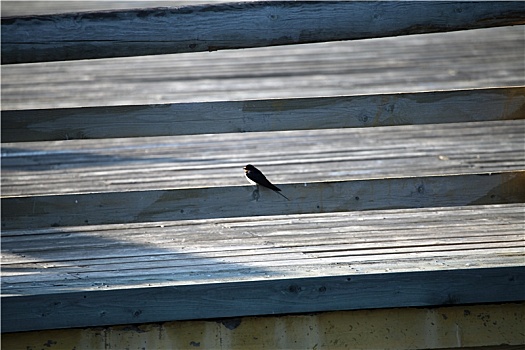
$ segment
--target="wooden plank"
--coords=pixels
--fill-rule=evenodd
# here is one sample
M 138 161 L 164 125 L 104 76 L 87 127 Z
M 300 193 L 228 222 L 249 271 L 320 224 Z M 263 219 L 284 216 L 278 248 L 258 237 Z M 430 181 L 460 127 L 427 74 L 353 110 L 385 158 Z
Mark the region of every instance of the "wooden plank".
M 3 230 L 2 261 L 2 318 L 10 331 L 127 323 L 138 308 L 146 318 L 136 315 L 136 322 L 156 322 L 167 320 L 251 315 L 281 312 L 314 312 L 328 307 L 355 309 L 372 307 L 413 306 L 510 301 L 522 296 L 524 267 L 523 204 L 392 210 L 322 214 L 185 221 L 39 229 L 35 230 Z M 199 307 L 200 312 L 188 316 L 191 305 L 209 299 L 211 309 Z M 122 300 L 142 300 L 137 293 L 150 295 L 149 303 L 122 304 Z M 250 309 L 229 303 L 239 298 L 252 305 Z M 307 292 L 314 282 L 324 288 L 322 293 Z M 348 278 L 357 284 L 343 288 L 339 280 Z M 159 314 L 155 311 L 162 305 L 178 305 Z M 282 298 L 275 297 L 283 291 L 283 282 L 291 291 Z M 224 303 L 231 314 L 218 312 L 220 301 Z M 253 299 L 246 299 L 245 288 L 253 292 Z M 261 306 L 258 295 L 269 297 Z M 343 302 L 343 289 L 351 303 Z M 360 297 L 366 290 L 370 293 L 364 300 Z M 72 312 L 78 312 L 73 321 L 69 319 Z M 392 290 L 388 283 L 399 285 Z M 126 253 L 118 247 L 127 247 Z
M 2 230 L 4 252 L 17 255 L 2 257 L 2 264 L 19 263 L 35 263 L 44 264 L 59 260 L 61 267 L 72 266 L 88 259 L 95 259 L 96 264 L 128 263 L 137 259 L 144 263 L 159 260 L 196 253 L 205 256 L 266 254 L 285 247 L 289 253 L 296 249 L 301 252 L 310 244 L 325 246 L 343 244 L 350 239 L 357 244 L 380 244 L 395 231 L 395 239 L 411 241 L 414 245 L 428 238 L 428 230 L 447 231 L 440 234 L 439 239 L 448 240 L 463 234 L 462 238 L 478 239 L 490 239 L 519 232 L 519 228 L 511 226 L 512 221 L 520 223 L 523 215 L 521 204 L 506 204 L 487 207 L 472 206 L 460 208 L 427 208 L 393 211 L 310 214 L 286 216 L 250 217 L 227 219 L 171 221 L 167 222 L 105 225 L 93 225 L 77 227 L 46 228 L 27 230 Z M 479 209 L 492 218 L 489 223 L 484 216 L 480 218 Z M 166 252 L 163 248 L 168 247 L 181 253 Z M 111 250 L 111 254 L 98 248 L 102 245 Z M 149 248 L 146 253 L 140 253 L 146 244 Z M 77 252 L 79 246 L 84 253 Z M 484 227 L 479 232 L 476 227 Z M 109 235 L 113 240 L 106 240 Z M 320 238 L 327 241 L 320 243 Z M 25 255 L 21 260 L 20 253 Z
M 165 224 L 146 229 L 144 225 L 139 231 L 130 229 L 127 224 L 119 228 L 107 228 L 103 225 L 94 233 L 91 228 L 86 235 L 82 234 L 87 228 L 72 227 L 78 231 L 71 234 L 59 234 L 54 230 L 44 236 L 40 233 L 35 241 L 35 236 L 16 236 L 9 230 L 4 237 L 5 250 L 17 256 L 5 256 L 1 264 L 17 263 L 20 254 L 26 254 L 23 260 L 24 264 L 53 262 L 61 261 L 61 267 L 74 266 L 88 259 L 93 259 L 100 264 L 111 264 L 114 259 L 128 263 L 126 259 L 134 262 L 139 258 L 152 263 L 154 258 L 180 260 L 186 258 L 188 254 L 198 253 L 201 257 L 247 256 L 298 252 L 302 253 L 313 252 L 327 254 L 334 251 L 348 251 L 347 240 L 352 237 L 351 249 L 366 250 L 365 253 L 376 254 L 374 248 L 379 249 L 384 242 L 384 235 L 391 232 L 392 228 L 362 227 L 358 226 L 359 231 L 351 233 L 344 227 L 339 227 L 330 222 L 321 227 L 306 227 L 299 230 L 297 223 L 290 227 L 291 233 L 280 227 L 279 235 L 272 231 L 263 233 L 271 236 L 271 241 L 261 241 L 261 234 L 254 230 L 239 232 L 227 230 L 228 234 L 221 232 L 219 237 L 208 238 L 202 233 L 213 231 L 212 227 L 197 226 L 203 231 L 193 235 L 190 229 L 178 228 L 177 232 L 169 232 L 170 239 L 163 238 L 167 231 Z M 470 221 L 463 225 L 449 225 L 448 232 L 437 238 L 433 238 L 433 243 L 439 242 L 443 245 L 476 244 L 491 240 L 520 241 L 520 235 L 515 233 L 523 226 L 513 227 L 509 224 L 503 228 L 501 223 L 484 225 L 484 232 L 478 233 Z M 410 251 L 418 247 L 427 246 L 425 235 L 430 228 L 408 227 L 396 224 L 396 241 L 385 247 L 398 253 L 398 248 L 408 245 Z M 103 242 L 112 253 L 108 259 L 108 252 L 98 250 Z M 144 244 L 150 247 L 147 254 L 139 252 Z M 84 255 L 73 251 L 83 244 Z M 318 234 L 331 243 L 319 242 Z M 466 230 L 470 231 L 467 236 L 457 237 Z M 301 242 L 287 241 L 299 237 Z M 103 238 L 110 235 L 113 240 L 107 241 Z M 444 229 L 442 224 L 437 228 L 432 226 L 431 229 Z M 164 248 L 177 251 L 169 254 Z M 237 237 L 231 237 L 231 231 L 237 233 Z M 168 225 L 174 230 L 172 221 Z M 112 229 L 117 232 L 105 232 Z M 316 248 L 307 248 L 313 244 Z M 457 238 L 465 240 L 456 242 Z M 309 215 L 303 220 L 309 220 Z M 325 214 L 329 218 L 334 216 Z M 391 219 L 388 224 L 393 224 Z
M 211 254 L 228 252 L 242 254 L 243 249 L 260 249 L 267 251 L 275 246 L 267 240 L 261 241 L 261 237 L 271 238 L 271 242 L 288 249 L 305 249 L 304 245 L 312 244 L 328 246 L 344 244 L 350 237 L 355 244 L 380 244 L 390 235 L 392 230 L 396 230 L 396 239 L 411 241 L 414 245 L 428 238 L 428 230 L 443 230 L 446 222 L 446 231 L 439 235 L 439 240 L 456 239 L 461 232 L 466 231 L 471 239 L 481 239 L 513 234 L 500 230 L 509 230 L 510 222 L 519 222 L 523 215 L 521 204 L 482 206 L 492 218 L 490 222 L 485 221 L 485 217 L 480 218 L 479 207 L 475 205 L 458 209 L 453 207 L 409 209 L 403 210 L 311 214 L 286 216 L 254 217 L 246 217 L 227 219 L 171 221 L 156 223 L 117 224 L 109 226 L 92 225 L 79 227 L 44 228 L 27 230 L 4 230 L 2 235 L 4 248 L 12 253 L 28 252 L 29 249 L 37 253 L 40 260 L 33 260 L 27 255 L 23 262 L 34 262 L 57 261 L 58 257 L 52 251 L 57 248 L 64 263 L 70 262 L 76 258 L 84 259 L 82 254 L 70 252 L 79 246 L 85 251 L 92 250 L 88 255 L 95 260 L 107 258 L 106 252 L 97 250 L 101 243 L 111 249 L 111 258 L 115 257 L 117 249 L 122 249 L 122 254 L 118 258 L 137 257 L 138 252 L 132 249 L 146 245 L 152 249 L 168 247 L 180 250 L 181 254 L 200 253 Z M 485 228 L 481 232 L 471 229 L 481 225 Z M 1 263 L 7 263 L 14 260 L 6 256 Z M 294 237 L 300 237 L 301 246 L 293 241 Z M 50 250 L 48 261 L 41 255 Z M 109 234 L 116 242 L 104 240 Z M 154 254 L 151 250 L 145 255 L 151 258 Z M 319 235 L 328 240 L 320 243 Z M 235 244 L 234 252 L 227 242 Z M 393 247 L 397 242 L 389 242 Z M 468 236 L 459 236 L 466 240 Z M 210 237 L 209 232 L 215 232 Z
M 525 24 L 525 12 L 519 2 L 499 1 L 475 3 L 465 2 L 300 2 L 261 2 L 192 6 L 177 8 L 164 8 L 33 16 L 2 19 L 2 63 L 21 63 L 64 60 L 74 60 L 220 50 L 263 46 L 360 39 L 490 27 Z
M 170 286 L 179 286 L 216 283 L 236 283 L 242 281 L 275 280 L 339 275 L 346 274 L 403 273 L 417 271 L 425 271 L 429 273 L 436 271 L 448 271 L 469 268 L 501 268 L 523 266 L 523 246 L 515 248 L 471 249 L 471 253 L 465 250 L 438 254 L 434 257 L 432 252 L 421 254 L 412 253 L 405 256 L 381 255 L 382 259 L 373 260 L 359 257 L 353 259 L 333 258 L 319 259 L 323 264 L 318 264 L 312 258 L 303 262 L 298 259 L 280 260 L 272 262 L 236 262 L 226 263 L 211 259 L 208 265 L 198 264 L 192 270 L 189 259 L 187 265 L 172 265 L 169 259 L 163 265 L 159 263 L 160 270 L 149 268 L 136 271 L 114 269 L 109 272 L 93 272 L 82 274 L 75 272 L 40 275 L 38 269 L 44 268 L 39 266 L 27 267 L 13 267 L 9 269 L 19 272 L 19 279 L 11 276 L 10 283 L 6 283 L 3 296 L 4 301 L 14 296 L 54 294 L 66 293 L 72 291 L 83 291 L 90 292 L 114 290 L 114 291 L 141 288 L 156 288 Z M 35 280 L 28 282 L 23 280 L 24 275 L 33 276 Z M 475 256 L 475 263 L 471 260 Z
M 166 137 L 15 143 L 2 143 L 2 197 L 35 196 L 108 192 L 221 187 L 247 185 L 242 166 L 251 163 L 257 166 L 276 184 L 295 184 L 282 190 L 293 199 L 308 195 L 312 183 L 387 178 L 392 177 L 473 174 L 524 170 L 523 135 L 525 131 L 525 121 L 478 122 L 450 124 L 405 126 L 379 128 L 362 128 L 182 136 Z M 235 189 L 237 198 L 246 197 L 246 189 Z M 231 197 L 229 189 L 221 195 Z M 323 184 L 316 184 L 318 191 L 323 188 Z M 276 200 L 271 193 L 269 200 Z
M 407 36 L 348 42 L 340 42 L 203 53 L 151 56 L 102 60 L 90 60 L 22 65 L 6 65 L 2 67 L 2 110 L 65 108 L 221 101 L 241 101 L 292 98 L 310 98 L 407 92 L 465 89 L 507 86 L 522 86 L 525 69 L 523 62 L 523 26 L 517 26 L 434 34 Z M 73 139 L 83 135 L 67 135 Z M 270 121 L 267 113 L 264 120 Z M 277 106 L 281 101 L 273 101 Z
M 457 244 L 452 247 L 444 244 L 430 250 L 423 246 L 410 249 L 379 249 L 363 254 L 363 250 L 352 251 L 347 245 L 346 252 L 318 254 L 308 253 L 313 247 L 302 253 L 286 251 L 286 248 L 243 250 L 244 256 L 231 252 L 224 252 L 222 256 L 217 254 L 188 253 L 185 257 L 181 255 L 158 255 L 153 259 L 143 260 L 127 258 L 111 263 L 104 261 L 90 260 L 43 263 L 5 263 L 6 271 L 3 275 L 5 296 L 51 293 L 56 293 L 71 290 L 123 289 L 141 286 L 183 285 L 189 282 L 196 283 L 261 279 L 278 276 L 331 275 L 335 267 L 338 272 L 350 270 L 363 273 L 403 271 L 452 269 L 468 267 L 488 267 L 517 266 L 522 264 L 524 247 L 523 240 L 513 237 L 506 242 L 493 242 Z M 427 263 L 425 268 L 417 269 L 417 264 Z
M 2 112 L 2 142 L 10 142 L 127 137 L 139 137 L 201 134 L 206 133 L 223 133 L 298 130 L 424 124 L 520 119 L 525 119 L 525 87 L 517 87 L 420 93 L 408 93 L 360 96 L 346 96 L 327 98 L 294 99 L 175 104 L 56 109 L 48 110 L 19 110 Z
M 523 350 L 524 336 L 522 330 L 525 317 L 525 302 L 515 303 L 469 305 L 437 307 L 403 308 L 328 312 L 311 314 L 291 315 L 279 315 L 260 317 L 245 317 L 233 319 L 198 320 L 134 325 L 56 330 L 3 334 L 2 341 L 6 349 L 39 349 L 44 344 L 55 344 L 65 349 L 102 349 L 106 347 L 112 349 L 185 349 L 198 346 L 204 349 L 222 349 L 226 347 L 234 349 L 313 349 L 338 348 L 341 343 L 352 349 L 378 349 L 405 350 L 409 348 L 423 349 L 502 350 Z
M 165 229 L 162 234 L 149 234 L 147 238 L 151 240 L 142 244 L 136 234 L 130 242 L 110 232 L 101 230 L 105 237 L 82 237 L 81 233 L 72 235 L 87 243 L 84 250 L 80 243 L 72 242 L 55 232 L 55 240 L 45 240 L 36 244 L 18 239 L 18 248 L 9 243 L 3 250 L 6 255 L 1 264 L 7 269 L 2 273 L 3 283 L 11 289 L 21 283 L 33 283 L 61 279 L 56 277 L 72 274 L 82 279 L 87 287 L 89 279 L 103 278 L 113 288 L 119 288 L 120 283 L 110 283 L 142 274 L 166 275 L 175 269 L 174 276 L 179 276 L 181 281 L 187 279 L 190 271 L 194 273 L 208 269 L 208 273 L 224 271 L 228 266 L 234 270 L 240 269 L 234 265 L 269 267 L 283 266 L 279 262 L 297 260 L 293 265 L 305 266 L 317 264 L 325 267 L 335 261 L 365 264 L 371 262 L 378 263 L 387 261 L 413 260 L 427 258 L 431 255 L 435 258 L 448 257 L 463 258 L 470 253 L 471 264 L 481 264 L 485 267 L 492 262 L 478 261 L 473 252 L 480 256 L 496 252 L 503 253 L 517 252 L 520 248 L 523 256 L 524 241 L 520 233 L 525 227 L 514 220 L 505 227 L 488 224 L 479 225 L 489 233 L 482 232 L 472 224 L 456 228 L 443 239 L 436 235 L 440 230 L 451 229 L 444 224 L 436 228 L 421 230 L 413 237 L 399 237 L 408 232 L 402 229 L 391 229 L 387 232 L 394 235 L 396 242 L 390 244 L 384 235 L 372 235 L 370 243 L 354 238 L 345 230 L 334 238 L 328 231 L 332 228 L 329 223 L 315 232 L 321 237 L 303 242 L 300 234 L 288 236 L 289 242 L 272 236 L 265 241 L 263 235 L 245 238 L 246 244 L 241 239 L 228 241 L 224 238 L 204 244 L 187 243 L 183 245 L 174 243 L 166 237 L 170 231 Z M 103 251 L 99 251 L 102 243 L 108 243 Z M 129 232 L 124 227 L 118 232 L 124 234 Z M 121 271 L 122 275 L 114 276 L 115 269 Z M 324 244 L 322 240 L 331 241 L 331 244 Z M 196 235 L 188 235 L 188 241 Z M 507 258 L 498 258 L 505 263 Z M 20 273 L 25 270 L 32 273 Z M 422 237 L 425 232 L 428 236 Z
M 151 268 L 140 268 L 136 271 L 118 268 L 107 271 L 89 271 L 81 274 L 82 264 L 73 272 L 56 273 L 52 275 L 39 273 L 43 266 L 15 266 L 8 269 L 19 272 L 18 276 L 6 276 L 3 301 L 15 296 L 31 295 L 60 294 L 75 291 L 93 292 L 115 290 L 113 291 L 141 288 L 156 288 L 168 286 L 179 286 L 216 283 L 236 283 L 242 281 L 272 280 L 289 278 L 331 276 L 345 274 L 403 273 L 417 271 L 425 271 L 429 273 L 436 271 L 446 271 L 470 268 L 499 268 L 523 266 L 523 246 L 514 248 L 506 247 L 497 247 L 490 249 L 472 249 L 470 254 L 476 258 L 474 263 L 469 256 L 468 247 L 460 252 L 452 250 L 451 254 L 427 252 L 423 254 L 407 253 L 405 257 L 400 254 L 377 255 L 382 259 L 371 260 L 364 257 L 348 258 L 320 258 L 321 265 L 313 259 L 302 260 L 291 256 L 289 260 L 277 260 L 269 262 L 254 261 L 250 262 L 232 259 L 230 263 L 221 262 L 221 259 L 209 259 L 209 263 L 205 265 L 196 260 L 196 265 L 193 269 L 190 264 L 192 260 L 188 259 L 186 265 L 173 264 L 171 260 L 166 260 L 163 265 L 159 263 L 160 269 Z M 500 259 L 503 254 L 506 259 Z M 26 281 L 32 277 L 33 281 Z
M 57 292 L 74 289 L 95 290 L 100 281 L 104 281 L 105 289 L 120 289 L 146 279 L 150 286 L 166 283 L 183 284 L 188 281 L 195 283 L 198 274 L 216 283 L 219 276 L 226 280 L 266 278 L 279 272 L 284 275 L 305 277 L 311 274 L 304 271 L 324 271 L 324 275 L 339 273 L 344 265 L 350 265 L 353 272 L 368 273 L 463 268 L 467 266 L 480 268 L 520 265 L 524 257 L 525 242 L 522 233 L 525 228 L 523 220 L 523 204 L 514 205 L 485 206 L 379 211 L 374 212 L 279 216 L 270 219 L 253 217 L 224 220 L 202 220 L 195 222 L 168 222 L 154 226 L 150 223 L 111 225 L 85 228 L 77 227 L 32 231 L 3 231 L 2 264 L 2 286 L 5 296 L 50 292 L 56 284 L 62 285 Z M 422 220 L 420 214 L 429 218 Z
M 158 7 L 165 7 L 169 6 L 176 7 L 186 6 L 189 4 L 193 5 L 217 2 L 224 2 L 220 0 L 193 0 L 189 1 L 181 0 L 182 1 L 151 0 L 111 1 L 97 0 L 77 2 L 79 1 L 70 1 L 66 2 L 58 0 L 45 1 L 35 0 L 24 0 L 23 2 L 15 1 L 2 1 L 2 13 L 3 17 L 15 17 L 35 15 L 44 15 L 62 13 L 115 10 L 122 9 L 130 9 Z
M 191 319 L 199 319 L 256 315 L 317 312 L 332 310 L 347 310 L 379 308 L 521 301 L 523 297 L 523 280 L 525 276 L 525 266 L 487 269 L 471 269 L 427 272 L 393 273 L 365 275 L 356 274 L 332 277 L 292 279 L 168 287 L 130 289 L 123 291 L 74 292 L 52 295 L 34 295 L 9 298 L 9 302 L 2 300 L 2 332 L 11 332 L 41 329 L 68 328 L 133 323 L 156 322 Z
M 288 184 L 281 187 L 291 200 L 286 201 L 269 190 L 261 190 L 259 201 L 254 200 L 253 187 L 249 186 L 223 187 L 170 190 L 136 191 L 117 193 L 97 193 L 73 195 L 2 198 L 2 229 L 70 226 L 132 222 L 178 220 L 206 218 L 314 213 L 396 208 L 415 208 L 480 204 L 520 203 L 525 201 L 525 171 L 483 175 L 468 175 L 398 178 L 334 182 Z

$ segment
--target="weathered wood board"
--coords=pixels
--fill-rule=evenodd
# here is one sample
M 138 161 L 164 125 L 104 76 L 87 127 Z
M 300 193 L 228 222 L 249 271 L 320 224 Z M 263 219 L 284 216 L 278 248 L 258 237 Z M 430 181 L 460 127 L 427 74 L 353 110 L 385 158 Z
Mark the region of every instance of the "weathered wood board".
M 227 283 L 215 283 L 208 285 L 190 284 L 183 286 L 128 289 L 124 291 L 74 292 L 61 294 L 14 297 L 2 305 L 2 331 L 9 332 L 43 329 L 69 328 L 118 324 L 155 322 L 194 319 L 317 312 L 321 311 L 445 305 L 521 301 L 523 297 L 523 281 L 525 277 L 525 267 L 507 267 L 503 268 L 443 270 L 431 273 L 415 272 L 341 276 Z
M 417 93 L 407 93 L 361 96 L 346 96 L 327 98 L 289 99 L 177 104 L 54 109 L 2 111 L 2 142 L 42 141 L 51 140 L 160 136 L 222 133 L 299 130 L 416 124 L 433 124 L 499 120 L 525 119 L 525 87 Z
M 522 300 L 525 275 L 523 228 L 523 203 L 485 206 L 371 211 L 304 215 L 282 215 L 265 218 L 248 217 L 225 219 L 38 229 L 34 230 L 3 230 L 2 259 L 2 332 L 26 330 L 218 317 L 368 308 L 498 302 Z
M 215 275 L 235 279 L 238 272 L 246 268 L 253 270 L 244 277 L 263 277 L 269 267 L 280 273 L 300 273 L 310 277 L 316 271 L 327 269 L 336 261 L 344 265 L 352 271 L 364 273 L 399 272 L 412 269 L 409 264 L 422 259 L 427 262 L 419 270 L 458 267 L 460 263 L 472 267 L 503 266 L 517 261 L 524 253 L 522 249 L 525 241 L 520 232 L 525 226 L 523 219 L 524 203 L 496 205 L 476 205 L 468 207 L 441 207 L 414 209 L 253 217 L 222 218 L 207 220 L 148 222 L 129 224 L 98 225 L 9 230 L 3 230 L 2 282 L 6 288 L 4 295 L 18 295 L 59 292 L 82 285 L 89 290 L 98 290 L 103 280 L 104 288 L 117 289 L 131 285 L 128 278 L 140 284 L 148 283 L 182 283 L 206 280 L 212 269 Z M 53 283 L 64 279 L 70 285 L 54 290 Z M 295 271 L 292 266 L 308 266 L 307 270 Z M 502 249 L 508 253 L 504 258 L 494 252 Z M 483 258 L 478 260 L 469 253 Z M 113 274 L 117 268 L 121 273 Z
M 525 155 L 524 30 L 525 9 L 520 2 L 257 2 L 186 7 L 2 19 L 2 64 L 2 79 L 3 138 L 2 151 L 2 247 L 1 272 L 2 332 L 198 319 L 377 308 L 479 304 L 523 301 L 525 286 Z M 291 200 L 245 185 L 241 167 L 250 162 L 260 167 Z M 228 51 L 223 49 L 358 39 L 374 39 Z M 377 37 L 488 27 L 507 27 L 389 38 Z M 112 58 L 63 62 L 19 63 L 103 57 Z M 178 55 L 113 58 L 122 56 L 163 54 L 187 51 Z
M 158 7 L 180 7 L 184 6 L 226 2 L 221 0 L 173 0 L 169 1 L 163 0 L 124 0 L 114 1 L 102 0 L 80 1 L 70 1 L 52 0 L 48 1 L 34 0 L 14 1 L 16 0 L 5 0 L 1 2 L 2 17 L 9 17 L 39 15 L 47 15 L 61 13 L 116 10 Z M 253 0 L 243 0 L 243 2 L 251 1 Z
M 292 98 L 309 98 L 445 90 L 522 86 L 525 74 L 523 26 L 477 30 L 352 41 L 215 52 L 194 53 L 127 58 L 13 65 L 2 65 L 2 110 L 63 108 L 221 101 L 239 101 Z
M 331 1 L 315 2 L 259 2 L 211 5 L 202 5 L 191 7 L 146 9 L 33 16 L 2 19 L 2 64 L 70 60 L 191 52 L 291 44 L 372 38 L 402 35 L 525 24 L 525 11 L 521 3 L 513 1 L 465 2 L 335 2 Z
M 450 124 L 401 126 L 395 127 L 315 130 L 141 138 L 12 143 L 2 143 L 2 198 L 70 194 L 169 189 L 207 188 L 248 185 L 242 167 L 251 162 L 263 171 L 271 181 L 277 184 L 295 184 L 282 189 L 293 197 L 301 197 L 312 190 L 307 187 L 315 183 L 341 181 L 443 175 L 474 174 L 525 170 L 523 139 L 525 132 L 525 120 L 478 122 Z M 233 189 L 239 198 L 246 197 L 246 190 Z
M 138 222 L 248 216 L 315 213 L 397 208 L 416 208 L 481 204 L 518 203 L 525 202 L 525 171 L 518 172 L 449 176 L 393 178 L 389 179 L 331 182 L 321 182 L 309 184 L 292 184 L 282 186 L 283 192 L 292 200 L 288 201 L 269 190 L 261 189 L 257 200 L 252 186 L 117 192 L 54 196 L 2 198 L 2 228 L 7 229 Z

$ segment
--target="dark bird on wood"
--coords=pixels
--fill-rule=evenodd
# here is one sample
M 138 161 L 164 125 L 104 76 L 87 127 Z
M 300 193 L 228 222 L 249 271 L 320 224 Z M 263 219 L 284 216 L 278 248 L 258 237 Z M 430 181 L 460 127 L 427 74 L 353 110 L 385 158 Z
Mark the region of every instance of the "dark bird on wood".
M 272 190 L 286 199 L 289 200 L 286 196 L 279 192 L 282 190 L 272 184 L 265 176 L 262 172 L 252 165 L 248 163 L 244 168 L 246 178 L 253 184 L 257 185 L 257 192 L 259 184 L 260 185 L 267 188 Z

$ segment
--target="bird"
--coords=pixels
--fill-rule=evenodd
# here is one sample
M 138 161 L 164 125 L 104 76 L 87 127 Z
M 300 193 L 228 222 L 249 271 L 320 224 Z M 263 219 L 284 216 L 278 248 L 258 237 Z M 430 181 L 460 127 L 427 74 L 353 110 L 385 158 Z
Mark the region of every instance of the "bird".
M 249 164 L 243 167 L 245 175 L 249 182 L 256 185 L 258 190 L 258 186 L 260 185 L 267 188 L 272 190 L 286 199 L 289 200 L 286 196 L 280 193 L 281 190 L 270 182 L 261 171 L 254 166 Z

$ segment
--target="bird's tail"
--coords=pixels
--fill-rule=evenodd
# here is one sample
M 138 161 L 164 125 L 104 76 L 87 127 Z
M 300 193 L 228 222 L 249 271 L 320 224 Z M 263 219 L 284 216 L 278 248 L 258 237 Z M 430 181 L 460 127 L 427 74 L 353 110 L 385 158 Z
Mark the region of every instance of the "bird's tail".
M 283 194 L 277 191 L 275 191 L 275 192 L 283 197 L 289 201 L 290 201 L 288 197 L 287 197 Z

